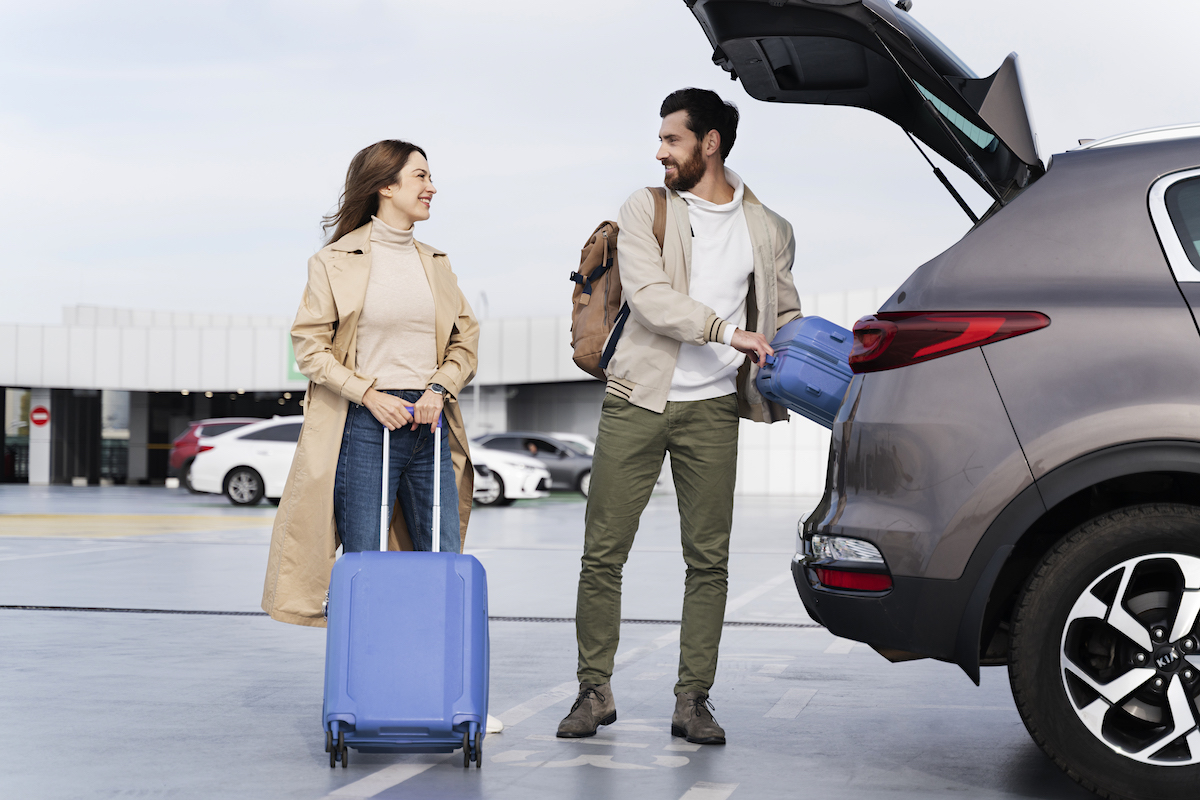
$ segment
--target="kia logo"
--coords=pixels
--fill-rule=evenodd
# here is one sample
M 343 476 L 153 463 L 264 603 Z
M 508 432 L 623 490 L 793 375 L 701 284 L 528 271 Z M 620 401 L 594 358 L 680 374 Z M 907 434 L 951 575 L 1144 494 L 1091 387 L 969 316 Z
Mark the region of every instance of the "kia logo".
M 1179 657 L 1175 650 L 1171 650 L 1170 652 L 1156 659 L 1156 663 L 1159 668 L 1164 668 L 1176 661 Z

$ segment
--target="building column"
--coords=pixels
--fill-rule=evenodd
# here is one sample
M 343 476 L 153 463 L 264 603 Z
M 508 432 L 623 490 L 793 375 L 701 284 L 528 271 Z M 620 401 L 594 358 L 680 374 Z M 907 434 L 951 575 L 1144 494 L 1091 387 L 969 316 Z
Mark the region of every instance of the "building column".
M 129 423 L 128 468 L 127 483 L 131 485 L 144 484 L 148 479 L 148 451 L 150 414 L 148 393 L 139 391 L 130 392 L 129 405 Z
M 50 412 L 48 420 L 43 424 L 36 424 L 32 418 L 29 427 L 29 484 L 45 486 L 50 484 L 51 474 L 51 430 L 54 423 L 54 410 L 51 403 L 51 390 L 47 388 L 33 388 L 30 393 L 31 418 L 35 409 L 44 408 Z

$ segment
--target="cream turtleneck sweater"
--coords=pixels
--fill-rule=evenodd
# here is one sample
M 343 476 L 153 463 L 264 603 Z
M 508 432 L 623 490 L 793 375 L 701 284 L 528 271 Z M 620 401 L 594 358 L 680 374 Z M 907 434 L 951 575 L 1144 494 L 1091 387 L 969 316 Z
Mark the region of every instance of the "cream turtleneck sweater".
M 371 269 L 357 333 L 357 372 L 375 378 L 374 390 L 424 390 L 437 368 L 434 300 L 422 262 L 415 246 L 412 227 L 406 231 L 395 229 L 372 216 L 371 243 Z

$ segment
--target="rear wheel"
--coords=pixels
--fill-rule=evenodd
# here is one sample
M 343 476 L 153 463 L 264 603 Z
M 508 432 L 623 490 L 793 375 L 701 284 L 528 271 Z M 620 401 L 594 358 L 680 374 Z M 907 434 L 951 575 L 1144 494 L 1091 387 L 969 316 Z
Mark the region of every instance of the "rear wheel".
M 225 481 L 225 493 L 232 504 L 239 505 L 254 505 L 260 502 L 264 494 L 264 488 L 262 478 L 254 469 L 247 467 L 238 467 L 230 472 Z
M 181 482 L 185 489 L 190 493 L 200 493 L 192 485 L 190 477 L 190 470 L 194 459 L 189 459 L 182 465 L 180 472 L 182 476 Z
M 1071 777 L 1089 789 L 1114 800 L 1160 800 L 1192 796 L 1200 782 L 1200 713 L 1200 643 L 1196 631 L 1200 604 L 1200 508 L 1180 505 L 1146 505 L 1116 511 L 1087 522 L 1062 541 L 1038 566 L 1019 599 L 1014 616 L 1009 675 L 1018 710 L 1035 741 Z
M 578 491 L 586 498 L 589 496 L 591 471 L 589 470 L 583 473 L 578 480 L 577 485 Z
M 496 483 L 491 492 L 484 493 L 475 498 L 475 502 L 482 506 L 501 506 L 510 504 L 510 500 L 504 497 L 504 480 L 499 475 L 496 470 L 492 470 L 492 476 Z
M 481 506 L 489 506 L 496 505 L 504 498 L 504 485 L 502 480 L 498 474 L 492 472 L 494 483 L 493 489 L 475 496 L 474 500 Z

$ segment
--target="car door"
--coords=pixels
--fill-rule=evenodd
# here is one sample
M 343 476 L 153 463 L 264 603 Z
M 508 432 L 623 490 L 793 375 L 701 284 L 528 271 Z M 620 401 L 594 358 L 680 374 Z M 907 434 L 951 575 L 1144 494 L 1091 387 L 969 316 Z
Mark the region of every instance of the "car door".
M 570 452 L 559 445 L 542 438 L 526 436 L 524 440 L 525 451 L 533 455 L 550 472 L 552 481 L 552 488 L 559 489 L 574 489 L 574 476 L 573 465 L 568 457 Z M 535 447 L 537 452 L 532 452 Z
M 260 429 L 245 435 L 242 439 L 249 447 L 252 462 L 250 466 L 254 467 L 263 478 L 267 497 L 280 497 L 295 453 L 302 422 L 288 422 Z

